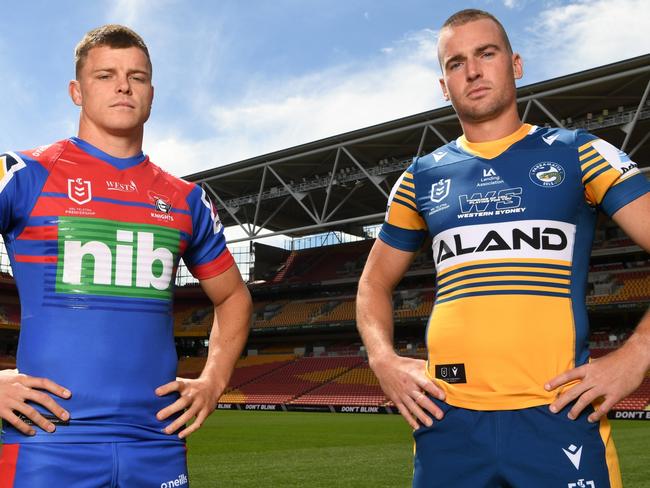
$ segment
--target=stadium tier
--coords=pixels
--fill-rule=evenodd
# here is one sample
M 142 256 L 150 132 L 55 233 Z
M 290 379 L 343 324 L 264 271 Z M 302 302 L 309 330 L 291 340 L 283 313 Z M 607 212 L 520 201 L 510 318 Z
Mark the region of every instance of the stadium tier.
M 300 358 L 279 367 L 270 368 L 270 371 L 258 378 L 231 388 L 221 397 L 220 402 L 225 403 L 288 403 L 326 383 L 338 378 L 351 369 L 361 364 L 364 360 L 360 357 L 313 357 L 311 358 Z M 231 385 L 235 384 L 231 380 Z
M 346 405 L 384 405 L 388 401 L 382 390 L 376 377 L 365 360 L 363 363 L 320 387 L 302 395 L 293 400 L 292 403 L 301 404 Z

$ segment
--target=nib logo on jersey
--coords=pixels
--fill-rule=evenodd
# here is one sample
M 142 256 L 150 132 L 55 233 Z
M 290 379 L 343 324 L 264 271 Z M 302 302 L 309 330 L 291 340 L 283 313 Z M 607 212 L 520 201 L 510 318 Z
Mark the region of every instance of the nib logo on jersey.
M 521 206 L 521 196 L 523 192 L 522 187 L 504 189 L 499 191 L 491 191 L 483 193 L 479 192 L 474 193 L 470 196 L 465 194 L 459 196 L 460 209 L 461 213 L 456 216 L 460 219 L 483 217 L 488 217 L 516 213 L 524 213 L 526 208 Z
M 129 297 L 133 298 L 170 299 L 175 257 L 178 253 L 180 240 L 179 230 L 152 225 L 124 223 L 101 219 L 65 217 L 59 220 L 58 232 L 59 236 L 56 281 L 56 289 L 58 293 Z

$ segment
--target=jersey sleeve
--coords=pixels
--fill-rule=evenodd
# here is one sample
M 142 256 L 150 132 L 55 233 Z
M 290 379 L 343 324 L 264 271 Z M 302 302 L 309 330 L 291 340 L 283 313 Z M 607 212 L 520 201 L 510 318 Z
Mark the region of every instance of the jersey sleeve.
M 13 152 L 8 152 L 0 155 L 0 232 L 4 235 L 10 232 L 19 224 L 20 218 L 19 214 L 21 209 L 28 211 L 33 204 L 33 192 L 43 184 L 46 171 L 36 163 L 29 161 L 32 165 L 28 166 L 23 156 Z
M 638 169 L 637 164 L 632 161 L 626 153 L 616 148 L 607 142 L 584 131 L 578 131 L 576 140 L 578 145 L 578 156 L 586 200 L 591 205 L 600 207 L 610 217 L 621 208 L 632 201 L 650 191 L 650 184 L 645 177 Z
M 203 189 L 196 186 L 187 197 L 192 216 L 193 235 L 183 256 L 183 260 L 194 277 L 200 280 L 211 278 L 223 273 L 234 264 L 234 260 L 226 245 L 223 229 L 216 210 Z
M 386 214 L 378 238 L 392 247 L 405 251 L 411 252 L 418 251 L 427 235 L 427 227 L 425 222 L 418 211 L 417 206 L 414 170 L 415 162 L 399 177 L 393 187 L 388 199 Z

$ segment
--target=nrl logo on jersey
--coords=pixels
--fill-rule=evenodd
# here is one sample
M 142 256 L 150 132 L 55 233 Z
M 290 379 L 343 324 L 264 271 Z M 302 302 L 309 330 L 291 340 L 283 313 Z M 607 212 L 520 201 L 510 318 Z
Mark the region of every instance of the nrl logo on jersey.
M 83 205 L 91 201 L 92 197 L 91 181 L 87 180 L 83 180 L 82 178 L 78 178 L 74 179 L 68 179 L 68 198 L 72 201 L 80 205 Z
M 443 201 L 449 194 L 450 189 L 451 179 L 441 179 L 436 183 L 432 184 L 430 198 L 431 201 L 435 203 L 439 203 Z

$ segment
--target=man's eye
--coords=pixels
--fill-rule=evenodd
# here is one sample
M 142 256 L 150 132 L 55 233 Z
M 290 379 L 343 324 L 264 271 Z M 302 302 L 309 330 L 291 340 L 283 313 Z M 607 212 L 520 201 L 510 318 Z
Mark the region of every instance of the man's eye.
M 452 63 L 449 67 L 450 70 L 455 70 L 459 68 L 459 67 L 463 64 L 459 62 L 454 62 L 456 63 Z

